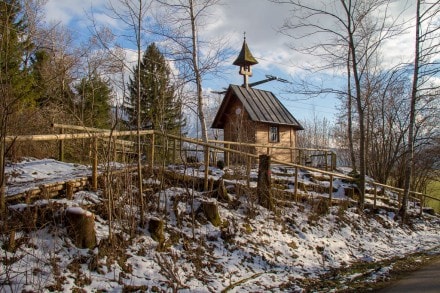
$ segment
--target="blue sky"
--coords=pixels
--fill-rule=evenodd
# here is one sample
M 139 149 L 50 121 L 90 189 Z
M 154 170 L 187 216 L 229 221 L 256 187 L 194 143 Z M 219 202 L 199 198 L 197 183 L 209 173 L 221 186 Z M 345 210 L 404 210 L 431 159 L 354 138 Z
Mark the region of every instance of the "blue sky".
M 247 43 L 252 53 L 259 63 L 253 67 L 253 75 L 249 81 L 253 82 L 265 79 L 265 75 L 274 75 L 290 81 L 294 81 L 305 73 L 300 69 L 306 64 L 312 64 L 319 61 L 304 55 L 300 55 L 289 47 L 293 40 L 277 32 L 284 20 L 290 16 L 290 6 L 276 4 L 266 0 L 224 0 L 212 13 L 209 23 L 200 30 L 201 37 L 206 38 L 223 36 L 229 40 L 229 45 L 234 52 L 223 65 L 224 71 L 221 78 L 213 78 L 205 79 L 204 85 L 205 91 L 219 91 L 231 84 L 242 84 L 242 78 L 238 73 L 238 68 L 232 64 L 242 46 L 243 38 L 243 32 L 246 32 Z M 77 32 L 80 37 L 86 37 L 88 33 L 87 26 L 91 24 L 86 13 L 94 10 L 96 19 L 100 22 L 109 24 L 116 28 L 118 24 L 103 13 L 107 0 L 49 0 L 46 6 L 48 20 L 62 23 Z M 311 98 L 288 93 L 289 84 L 272 81 L 256 88 L 268 90 L 273 92 L 297 119 L 310 119 L 313 115 L 333 121 L 338 111 L 336 107 L 339 103 L 335 97 L 329 95 Z M 389 42 L 385 60 L 406 60 L 411 55 L 411 35 L 407 34 L 397 41 Z M 315 80 L 317 85 L 323 82 L 344 86 L 343 79 L 335 72 L 323 72 L 307 78 Z M 398 10 L 408 1 L 399 0 L 393 9 Z

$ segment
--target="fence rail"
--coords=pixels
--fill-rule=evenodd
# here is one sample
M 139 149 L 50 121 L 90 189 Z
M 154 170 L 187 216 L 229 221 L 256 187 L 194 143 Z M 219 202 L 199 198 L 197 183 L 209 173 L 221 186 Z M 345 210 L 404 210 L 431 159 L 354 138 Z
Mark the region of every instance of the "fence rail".
M 225 155 L 234 154 L 244 156 L 246 160 L 247 169 L 250 173 L 250 167 L 252 159 L 258 160 L 258 155 L 237 150 L 230 147 L 232 145 L 238 145 L 250 147 L 279 148 L 287 148 L 293 151 L 322 151 L 326 154 L 332 152 L 327 149 L 304 149 L 284 147 L 279 147 L 270 145 L 252 144 L 223 141 L 210 141 L 206 143 L 198 139 L 163 133 L 154 130 L 126 131 L 114 131 L 73 125 L 57 124 L 53 124 L 53 128 L 61 128 L 61 134 L 10 136 L 5 137 L 7 143 L 31 141 L 58 141 L 80 139 L 94 139 L 93 147 L 94 151 L 92 173 L 92 186 L 97 187 L 97 167 L 98 163 L 97 150 L 97 139 L 138 135 L 147 136 L 151 136 L 148 162 L 152 167 L 155 162 L 155 136 L 160 136 L 180 142 L 179 146 L 184 142 L 198 145 L 207 148 L 208 152 L 211 150 L 224 151 Z M 298 195 L 298 174 L 300 169 L 323 174 L 330 177 L 329 199 L 332 200 L 333 180 L 337 178 L 354 181 L 352 177 L 346 175 L 299 164 L 272 159 L 272 162 L 277 164 L 295 168 L 294 195 L 296 199 Z M 401 194 L 403 189 L 375 182 L 371 182 L 374 187 L 374 206 L 376 206 L 377 196 L 377 187 L 387 188 Z M 420 201 L 420 209 L 421 211 L 426 198 L 439 201 L 440 199 L 418 192 L 412 191 L 409 193 L 420 197 L 411 197 L 412 199 Z M 118 139 L 113 141 L 115 143 L 130 146 L 135 146 L 134 142 L 127 140 L 122 140 Z M 87 131 L 83 133 L 63 133 L 64 129 Z M 176 151 L 176 143 L 174 143 L 174 158 Z M 209 161 L 204 163 L 209 166 Z M 225 163 L 229 166 L 229 161 Z M 62 147 L 60 147 L 60 152 L 62 151 Z M 332 171 L 335 166 L 332 165 Z M 221 146 L 216 145 L 221 144 Z

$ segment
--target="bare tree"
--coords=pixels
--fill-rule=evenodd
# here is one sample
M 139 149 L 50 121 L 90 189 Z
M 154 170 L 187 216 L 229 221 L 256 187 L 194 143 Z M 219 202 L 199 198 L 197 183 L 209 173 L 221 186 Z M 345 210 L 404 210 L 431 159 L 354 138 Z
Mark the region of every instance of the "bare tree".
M 367 167 L 369 175 L 381 183 L 388 184 L 390 179 L 403 152 L 405 135 L 407 134 L 407 105 L 406 101 L 408 94 L 408 80 L 406 74 L 400 70 L 394 70 L 387 72 L 380 70 L 368 79 L 371 87 L 373 91 L 368 108 L 366 120 L 368 125 L 367 140 Z
M 432 84 L 432 78 L 440 73 L 440 65 L 438 58 L 440 51 L 440 27 L 438 24 L 438 18 L 440 14 L 440 1 L 430 1 L 416 0 L 415 30 L 416 28 L 414 43 L 415 49 L 413 65 L 413 69 L 412 88 L 410 100 L 409 127 L 405 157 L 405 167 L 404 192 L 401 207 L 399 211 L 399 216 L 405 221 L 409 196 L 411 185 L 411 180 L 414 163 L 414 146 L 417 106 L 423 96 L 430 95 L 438 95 L 439 84 Z
M 298 147 L 303 148 L 309 148 L 322 149 L 329 148 L 331 140 L 332 133 L 332 127 L 329 120 L 325 118 L 319 118 L 315 112 L 312 118 L 301 121 L 301 125 L 304 127 L 304 131 L 298 132 Z
M 217 40 L 206 41 L 201 38 L 199 32 L 199 27 L 203 26 L 211 11 L 219 2 L 219 0 L 180 0 L 173 2 L 157 0 L 164 6 L 167 17 L 165 21 L 159 21 L 161 29 L 154 33 L 161 35 L 171 42 L 170 51 L 170 56 L 175 60 L 180 71 L 180 78 L 185 81 L 193 83 L 195 87 L 197 106 L 197 114 L 201 130 L 202 141 L 208 143 L 208 129 L 206 124 L 204 96 L 202 82 L 205 75 L 216 71 L 219 65 L 226 57 L 224 50 L 225 42 Z M 205 176 L 205 190 L 208 186 L 208 174 L 209 152 L 208 148 L 204 146 Z M 202 49 L 204 53 L 202 57 L 201 54 Z
M 121 31 L 124 31 L 118 36 L 123 38 L 125 42 L 130 43 L 134 46 L 136 54 L 137 70 L 134 73 L 128 63 L 125 64 L 125 69 L 131 70 L 131 74 L 138 76 L 137 93 L 138 95 L 136 104 L 134 105 L 137 112 L 137 125 L 136 129 L 137 133 L 136 138 L 137 168 L 138 184 L 137 186 L 140 204 L 140 224 L 142 227 L 145 223 L 145 219 L 144 215 L 145 205 L 143 194 L 142 153 L 142 141 L 140 133 L 142 127 L 141 122 L 141 86 L 140 82 L 142 53 L 146 44 L 144 34 L 149 31 L 147 27 L 148 24 L 147 15 L 151 7 L 151 1 L 139 0 L 135 1 L 129 0 L 122 0 L 114 3 L 109 0 L 107 9 L 110 17 L 118 20 L 121 24 Z M 107 29 L 100 29 L 94 20 L 93 30 L 98 39 L 107 50 L 117 61 L 120 56 L 111 46 L 104 41 L 103 34 L 113 34 Z M 115 35 L 113 39 L 118 39 Z
M 288 4 L 292 9 L 292 18 L 287 20 L 280 31 L 296 40 L 301 40 L 302 46 L 295 43 L 295 49 L 316 57 L 325 62 L 317 70 L 346 69 L 347 78 L 350 82 L 346 99 L 354 99 L 357 118 L 357 126 L 359 130 L 359 181 L 360 197 L 359 206 L 363 210 L 365 193 L 367 127 L 365 119 L 365 112 L 370 97 L 363 87 L 372 57 L 380 51 L 380 47 L 385 40 L 394 36 L 400 32 L 396 27 L 396 22 L 389 15 L 388 9 L 391 1 L 387 0 L 360 1 L 342 0 L 336 0 L 326 4 L 313 1 L 289 0 L 273 0 L 277 3 Z M 318 94 L 328 92 L 344 92 L 338 89 L 318 89 L 313 92 L 303 91 L 307 94 Z

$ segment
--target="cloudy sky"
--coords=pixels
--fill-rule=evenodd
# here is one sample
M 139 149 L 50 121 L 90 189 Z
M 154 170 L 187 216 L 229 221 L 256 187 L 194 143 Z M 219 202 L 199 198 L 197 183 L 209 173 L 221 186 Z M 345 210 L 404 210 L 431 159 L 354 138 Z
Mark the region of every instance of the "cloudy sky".
M 292 39 L 282 35 L 278 31 L 284 20 L 290 16 L 290 6 L 273 3 L 267 0 L 224 0 L 212 13 L 207 25 L 199 31 L 204 38 L 224 36 L 233 50 L 238 54 L 243 42 L 243 33 L 246 32 L 246 37 L 250 50 L 259 62 L 253 69 L 254 74 L 250 81 L 252 82 L 264 79 L 266 75 L 274 75 L 292 82 L 301 73 L 301 69 L 305 64 L 315 61 L 308 56 L 301 56 L 291 49 Z M 108 0 L 49 0 L 46 6 L 48 20 L 60 22 L 82 35 L 88 34 L 87 26 L 91 24 L 85 15 L 92 9 L 96 11 L 102 11 Z M 286 92 L 287 84 L 273 81 L 258 88 L 273 91 L 297 119 L 310 118 L 313 114 L 333 120 L 337 112 L 335 108 L 337 102 L 330 96 L 305 99 Z M 242 77 L 238 75 L 238 69 L 231 64 L 237 55 L 232 55 L 227 62 L 225 78 L 211 79 L 204 84 L 205 88 L 211 90 L 221 90 L 231 83 L 238 84 L 242 83 Z M 385 60 L 404 60 L 410 56 L 412 48 L 410 40 L 412 36 L 410 33 L 397 40 L 388 43 L 386 51 L 389 57 Z M 407 0 L 397 0 L 391 9 L 398 11 L 409 4 Z M 96 13 L 96 17 L 103 22 L 115 22 L 102 14 Z M 408 19 L 411 14 L 411 9 L 405 12 Z M 325 76 L 332 79 L 331 72 L 327 72 Z M 315 0 L 310 3 L 320 3 Z M 111 25 L 118 26 L 117 22 Z

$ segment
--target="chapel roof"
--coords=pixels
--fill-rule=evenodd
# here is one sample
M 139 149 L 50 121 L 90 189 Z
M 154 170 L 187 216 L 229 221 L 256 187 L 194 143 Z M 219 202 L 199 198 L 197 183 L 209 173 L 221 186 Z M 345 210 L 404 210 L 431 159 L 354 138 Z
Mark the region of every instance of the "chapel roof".
M 212 128 L 224 128 L 226 111 L 230 102 L 235 98 L 239 100 L 248 114 L 250 119 L 250 120 L 274 125 L 285 125 L 294 127 L 297 130 L 303 130 L 303 128 L 300 124 L 272 92 L 263 90 L 234 85 L 230 85 L 221 104 L 216 116 L 212 124 Z

